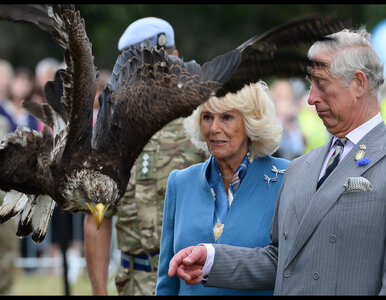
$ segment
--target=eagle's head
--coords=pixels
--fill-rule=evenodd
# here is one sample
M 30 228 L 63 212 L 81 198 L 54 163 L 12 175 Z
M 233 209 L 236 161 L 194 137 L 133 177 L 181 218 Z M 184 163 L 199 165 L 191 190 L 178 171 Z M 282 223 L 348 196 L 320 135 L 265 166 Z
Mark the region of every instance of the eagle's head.
M 67 179 L 66 189 L 63 191 L 63 195 L 68 201 L 66 207 L 62 207 L 62 209 L 70 211 L 77 211 L 81 210 L 86 211 L 91 211 L 95 218 L 97 229 L 99 229 L 104 217 L 105 212 L 116 205 L 119 199 L 117 185 L 112 178 L 101 173 L 90 169 L 81 169 L 73 172 Z

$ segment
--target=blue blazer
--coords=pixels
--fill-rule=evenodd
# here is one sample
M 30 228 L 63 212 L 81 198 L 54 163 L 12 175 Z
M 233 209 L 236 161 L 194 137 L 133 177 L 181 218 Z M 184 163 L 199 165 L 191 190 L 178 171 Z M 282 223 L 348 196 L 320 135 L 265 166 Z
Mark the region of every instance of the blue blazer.
M 211 158 L 203 163 L 196 164 L 186 169 L 172 171 L 169 176 L 165 198 L 159 263 L 158 278 L 156 289 L 156 295 L 272 295 L 273 291 L 246 291 L 204 287 L 200 284 L 190 286 L 176 276 L 169 278 L 167 274 L 170 260 L 178 251 L 184 248 L 201 243 L 216 243 L 249 247 L 264 247 L 271 242 L 269 231 L 277 197 L 284 174 L 277 174 L 277 181 L 268 181 L 264 179 L 266 175 L 271 178 L 275 177 L 276 173 L 272 171 L 273 166 L 285 170 L 290 161 L 284 159 L 269 156 L 255 159 L 248 167 L 247 172 L 238 189 L 228 213 L 222 235 L 215 241 L 213 230 L 213 219 L 215 207 L 214 199 L 205 175 Z

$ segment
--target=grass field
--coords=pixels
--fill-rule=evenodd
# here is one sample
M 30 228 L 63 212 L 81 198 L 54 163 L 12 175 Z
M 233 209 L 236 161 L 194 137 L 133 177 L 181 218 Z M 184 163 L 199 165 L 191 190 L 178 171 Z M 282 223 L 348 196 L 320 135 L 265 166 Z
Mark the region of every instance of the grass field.
M 65 287 L 63 277 L 59 275 L 42 274 L 25 272 L 17 269 L 13 289 L 12 295 L 65 295 Z M 70 285 L 70 295 L 92 295 L 90 283 L 87 272 L 82 272 L 78 277 L 76 282 L 72 285 Z M 118 295 L 115 287 L 113 278 L 109 280 L 108 289 L 109 295 Z

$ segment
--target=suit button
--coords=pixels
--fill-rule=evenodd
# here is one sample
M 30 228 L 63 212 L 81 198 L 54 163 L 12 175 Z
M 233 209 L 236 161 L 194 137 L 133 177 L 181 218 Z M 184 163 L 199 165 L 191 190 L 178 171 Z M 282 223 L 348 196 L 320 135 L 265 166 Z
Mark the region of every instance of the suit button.
M 287 270 L 286 270 L 283 275 L 284 275 L 285 278 L 289 278 L 291 276 L 291 272 Z
M 286 239 L 287 239 L 288 235 L 286 232 L 283 232 L 283 238 Z
M 319 278 L 319 273 L 318 272 L 314 272 L 312 276 L 314 280 L 320 279 Z
M 337 239 L 336 235 L 332 235 L 329 237 L 329 241 L 332 243 L 334 243 L 338 240 Z

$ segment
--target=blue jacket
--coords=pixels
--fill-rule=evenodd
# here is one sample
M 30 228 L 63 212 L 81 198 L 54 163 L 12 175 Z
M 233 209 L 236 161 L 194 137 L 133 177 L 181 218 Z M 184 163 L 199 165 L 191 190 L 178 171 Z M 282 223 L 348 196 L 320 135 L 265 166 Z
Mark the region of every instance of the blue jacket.
M 247 172 L 234 198 L 226 219 L 223 233 L 216 242 L 213 233 L 213 220 L 215 205 L 211 191 L 205 175 L 209 164 L 210 157 L 206 162 L 194 165 L 185 169 L 172 171 L 169 176 L 165 198 L 157 286 L 155 295 L 272 295 L 273 291 L 246 291 L 203 287 L 201 284 L 190 286 L 176 276 L 169 278 L 167 274 L 170 260 L 178 251 L 184 248 L 201 243 L 216 243 L 249 247 L 264 247 L 271 242 L 269 231 L 277 197 L 284 174 L 277 174 L 277 181 L 268 181 L 264 179 L 266 175 L 271 178 L 275 178 L 276 173 L 272 171 L 273 165 L 280 169 L 285 169 L 290 162 L 284 159 L 269 156 L 262 158 L 256 158 L 248 167 Z

